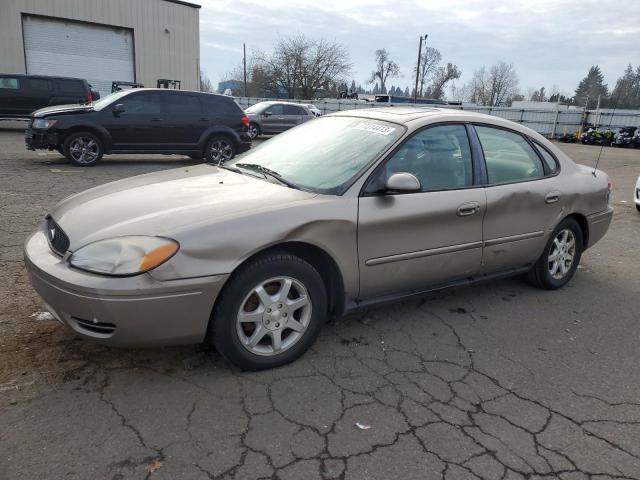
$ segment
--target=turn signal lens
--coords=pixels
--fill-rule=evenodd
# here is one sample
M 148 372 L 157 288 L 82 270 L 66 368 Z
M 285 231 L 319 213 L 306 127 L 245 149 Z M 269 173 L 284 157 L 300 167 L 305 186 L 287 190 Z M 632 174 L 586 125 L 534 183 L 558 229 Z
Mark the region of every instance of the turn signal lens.
M 72 266 L 89 272 L 113 276 L 129 276 L 141 274 L 157 267 L 170 259 L 179 250 L 179 244 L 171 239 L 160 237 L 136 236 L 125 236 L 97 241 L 86 245 L 75 251 L 68 260 Z

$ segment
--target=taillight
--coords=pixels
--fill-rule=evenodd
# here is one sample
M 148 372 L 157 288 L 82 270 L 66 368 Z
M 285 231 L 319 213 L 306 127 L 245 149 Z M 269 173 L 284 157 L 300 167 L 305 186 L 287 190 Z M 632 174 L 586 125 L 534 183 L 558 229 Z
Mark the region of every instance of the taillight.
M 245 116 L 242 117 L 241 121 L 244 126 L 248 128 L 250 124 L 250 122 L 249 117 L 245 115 Z
M 87 103 L 92 103 L 93 99 L 91 91 L 89 91 L 91 90 L 87 91 L 86 96 Z

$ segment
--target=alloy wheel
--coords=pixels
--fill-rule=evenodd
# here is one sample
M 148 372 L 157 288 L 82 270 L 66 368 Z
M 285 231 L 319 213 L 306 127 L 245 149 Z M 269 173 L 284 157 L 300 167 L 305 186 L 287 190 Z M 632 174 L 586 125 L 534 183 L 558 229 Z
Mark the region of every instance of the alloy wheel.
M 551 246 L 547 260 L 549 272 L 552 278 L 559 280 L 565 277 L 572 267 L 576 253 L 576 241 L 574 233 L 569 229 L 563 229 L 556 236 Z
M 78 137 L 71 142 L 70 147 L 70 154 L 74 160 L 76 162 L 80 164 L 88 164 L 93 163 L 99 154 L 99 146 L 93 138 L 87 137 Z
M 299 281 L 290 277 L 274 277 L 262 282 L 253 288 L 243 301 L 237 314 L 236 325 L 237 334 L 243 346 L 254 355 L 271 356 L 279 354 L 289 349 L 301 339 L 310 323 L 312 311 L 312 302 L 306 287 Z
M 251 123 L 248 128 L 247 132 L 249 136 L 252 140 L 256 138 L 258 135 L 258 128 L 255 124 Z
M 213 141 L 210 145 L 209 154 L 209 159 L 212 163 L 219 164 L 223 163 L 229 160 L 233 157 L 233 148 L 229 142 L 222 139 L 218 139 Z

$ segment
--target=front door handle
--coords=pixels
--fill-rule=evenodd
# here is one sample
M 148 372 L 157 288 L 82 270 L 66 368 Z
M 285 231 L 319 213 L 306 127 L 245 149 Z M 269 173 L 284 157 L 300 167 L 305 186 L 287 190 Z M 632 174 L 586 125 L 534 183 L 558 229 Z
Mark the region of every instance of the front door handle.
M 476 214 L 480 209 L 480 204 L 477 202 L 468 202 L 459 206 L 457 212 L 457 216 L 468 216 Z
M 559 191 L 553 191 L 548 193 L 547 193 L 545 197 L 545 202 L 548 204 L 554 203 L 559 201 L 561 196 Z

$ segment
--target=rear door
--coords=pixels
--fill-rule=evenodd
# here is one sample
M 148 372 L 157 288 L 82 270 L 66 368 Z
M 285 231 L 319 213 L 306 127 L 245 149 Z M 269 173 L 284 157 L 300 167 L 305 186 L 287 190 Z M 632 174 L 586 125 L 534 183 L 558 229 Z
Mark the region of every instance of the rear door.
M 188 151 L 196 149 L 201 135 L 208 126 L 209 118 L 204 110 L 200 100 L 199 95 L 182 92 L 163 92 L 163 107 L 162 130 L 164 133 L 164 141 L 167 148 L 174 151 Z
M 364 300 L 374 297 L 424 290 L 433 286 L 473 276 L 480 270 L 482 255 L 482 222 L 486 207 L 485 192 L 473 170 L 477 160 L 472 156 L 466 126 L 461 124 L 445 124 L 426 128 L 414 134 L 380 166 L 369 181 L 359 201 L 358 246 L 360 273 L 360 297 Z M 422 187 L 421 192 L 398 194 L 384 192 L 383 188 L 387 179 L 393 174 L 400 172 L 411 173 L 417 177 Z
M 84 81 L 77 79 L 56 79 L 54 91 L 50 101 L 50 105 L 77 104 L 86 103 L 88 100 L 87 89 Z
M 163 130 L 161 114 L 162 109 L 160 93 L 150 92 L 135 92 L 125 96 L 113 105 L 102 110 L 101 115 L 102 124 L 109 132 L 112 138 L 113 150 L 142 151 L 155 151 L 162 150 L 162 144 L 165 140 L 166 134 Z M 124 106 L 124 112 L 117 115 L 113 113 L 113 108 L 117 103 Z
M 284 130 L 294 127 L 302 122 L 302 118 L 303 110 L 299 106 L 293 105 L 289 105 L 285 104 L 283 109 L 284 117 Z
M 0 117 L 5 116 L 12 117 L 21 116 L 28 116 L 29 111 L 25 114 L 26 109 L 24 106 L 23 77 L 12 76 L 8 75 L 0 76 Z
M 487 207 L 484 223 L 484 244 L 482 273 L 490 274 L 524 266 L 537 260 L 542 253 L 548 237 L 562 213 L 564 202 L 561 185 L 556 174 L 542 157 L 531 142 L 521 134 L 510 130 L 486 125 L 476 125 L 475 127 L 484 155 L 488 181 L 486 189 Z

